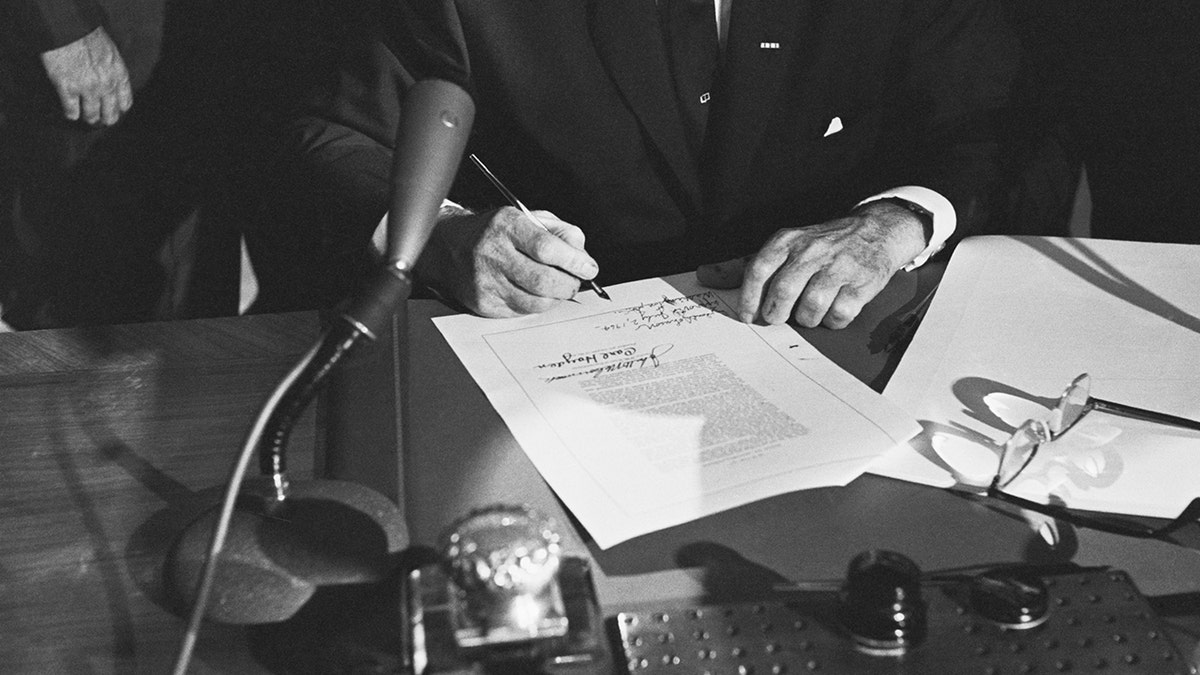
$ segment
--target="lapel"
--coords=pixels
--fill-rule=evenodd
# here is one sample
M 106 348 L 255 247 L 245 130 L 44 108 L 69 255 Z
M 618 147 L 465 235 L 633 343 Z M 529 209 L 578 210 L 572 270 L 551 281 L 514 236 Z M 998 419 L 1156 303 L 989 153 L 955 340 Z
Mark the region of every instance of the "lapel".
M 608 72 L 653 143 L 660 150 L 692 204 L 684 212 L 698 213 L 701 203 L 698 171 L 688 146 L 670 76 L 667 57 L 658 20 L 655 0 L 595 0 L 590 3 L 592 18 L 592 38 L 597 52 Z
M 723 204 L 722 210 L 729 208 L 731 199 L 741 192 L 740 185 L 752 172 L 751 164 L 779 104 L 780 93 L 796 63 L 807 61 L 813 44 L 810 0 L 734 0 L 728 30 L 722 84 L 710 124 L 713 130 L 707 157 L 712 166 L 705 173 L 705 184 L 713 192 L 714 204 Z

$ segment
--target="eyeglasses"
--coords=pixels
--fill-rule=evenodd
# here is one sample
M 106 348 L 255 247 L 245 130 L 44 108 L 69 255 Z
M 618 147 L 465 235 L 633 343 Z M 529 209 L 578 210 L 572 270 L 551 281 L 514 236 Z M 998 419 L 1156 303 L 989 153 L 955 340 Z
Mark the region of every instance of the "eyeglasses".
M 1005 443 L 1001 456 L 998 470 L 987 491 L 988 497 L 1008 502 L 1026 509 L 1097 530 L 1141 538 L 1161 538 L 1200 518 L 1200 498 L 1194 499 L 1179 516 L 1158 527 L 1153 527 L 1138 521 L 1113 515 L 1090 515 L 1062 505 L 1044 504 L 1019 497 L 1004 491 L 1030 463 L 1041 445 L 1062 436 L 1085 415 L 1093 410 L 1200 431 L 1200 422 L 1185 418 L 1090 397 L 1090 376 L 1085 373 L 1075 378 L 1059 399 L 1048 420 L 1031 419 L 1022 424 Z

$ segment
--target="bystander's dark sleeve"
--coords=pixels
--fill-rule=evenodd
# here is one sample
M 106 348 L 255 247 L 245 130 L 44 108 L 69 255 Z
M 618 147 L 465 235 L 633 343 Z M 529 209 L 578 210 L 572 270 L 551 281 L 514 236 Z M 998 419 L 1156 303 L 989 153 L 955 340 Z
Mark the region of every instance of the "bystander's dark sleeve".
M 40 53 L 75 42 L 103 24 L 106 17 L 102 8 L 93 0 L 5 0 L 3 16 L 12 22 L 10 28 L 21 49 L 33 53 Z

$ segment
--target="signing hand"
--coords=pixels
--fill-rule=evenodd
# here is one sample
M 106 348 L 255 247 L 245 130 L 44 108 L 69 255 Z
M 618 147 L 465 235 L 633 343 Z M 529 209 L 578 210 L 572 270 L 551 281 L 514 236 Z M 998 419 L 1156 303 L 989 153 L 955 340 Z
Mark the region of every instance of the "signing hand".
M 895 204 L 879 201 L 868 203 L 849 216 L 809 227 L 783 229 L 776 232 L 755 256 L 702 267 L 697 271 L 699 282 L 711 287 L 732 289 L 740 284 L 739 317 L 744 322 L 762 321 L 768 324 L 780 324 L 792 317 L 802 326 L 811 327 L 821 324 L 836 329 L 846 327 L 886 284 L 893 274 L 918 255 L 924 249 L 924 228 L 914 214 Z
M 433 285 L 451 293 L 471 311 L 486 317 L 508 317 L 545 311 L 559 301 L 570 299 L 579 291 L 581 279 L 593 279 L 598 272 L 598 265 L 584 250 L 585 237 L 581 230 L 546 211 L 533 212 L 550 231 L 543 230 L 514 208 L 505 207 L 489 213 L 451 216 L 440 221 L 418 266 L 418 274 Z
M 79 40 L 41 54 L 43 65 L 61 100 L 65 118 L 74 121 L 82 119 L 90 124 L 114 125 L 132 106 L 132 91 L 128 72 L 116 46 L 101 26 Z

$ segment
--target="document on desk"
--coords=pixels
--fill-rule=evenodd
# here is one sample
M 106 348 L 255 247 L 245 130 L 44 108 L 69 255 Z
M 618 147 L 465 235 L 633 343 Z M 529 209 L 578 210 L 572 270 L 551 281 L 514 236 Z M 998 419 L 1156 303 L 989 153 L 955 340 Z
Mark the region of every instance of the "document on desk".
M 585 293 L 545 314 L 508 319 L 486 319 L 465 315 L 435 318 L 435 323 L 538 470 L 601 547 L 776 494 L 810 488 L 843 485 L 860 475 L 874 457 L 920 432 L 916 421 L 832 363 L 786 326 L 751 326 L 733 319 L 733 297 L 699 287 L 691 274 L 667 279 L 650 279 L 607 288 L 612 303 Z
M 1200 246 L 1067 238 L 990 236 L 969 238 L 957 247 L 930 308 L 883 393 L 921 420 L 924 431 L 909 444 L 884 454 L 870 470 L 885 476 L 956 489 L 982 491 L 995 474 L 1002 444 L 1026 418 L 1047 418 L 1058 397 L 1077 374 L 1090 373 L 1094 397 L 1200 420 Z M 1039 501 L 1057 500 L 1075 508 L 1162 517 L 1175 517 L 1200 490 L 1194 467 L 1200 459 L 1200 433 L 1092 411 L 1058 440 L 1043 446 L 1009 491 Z

